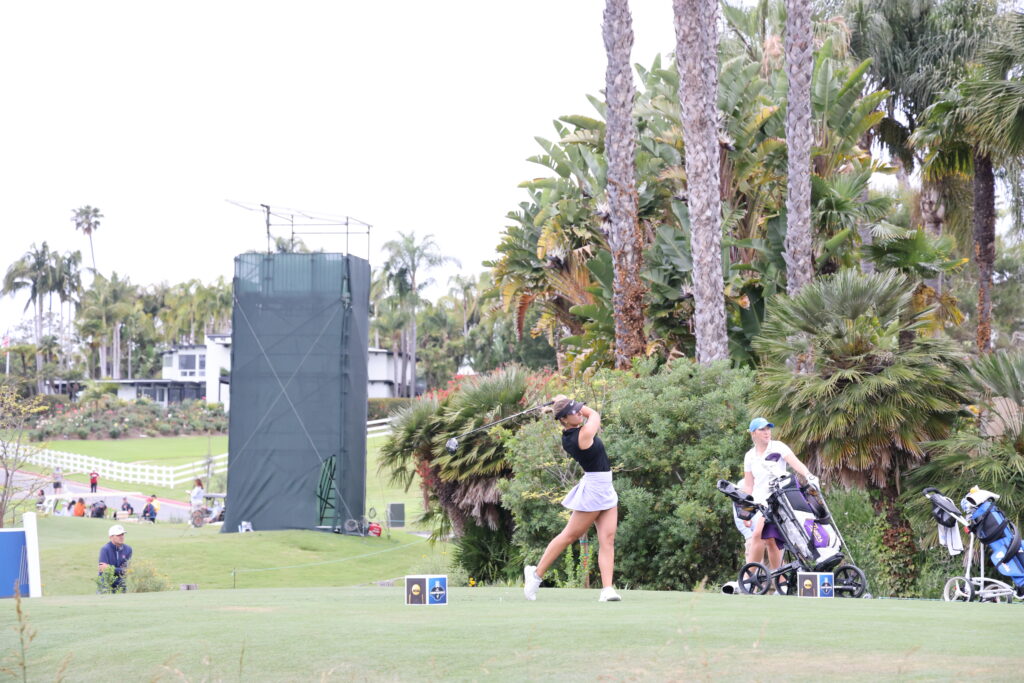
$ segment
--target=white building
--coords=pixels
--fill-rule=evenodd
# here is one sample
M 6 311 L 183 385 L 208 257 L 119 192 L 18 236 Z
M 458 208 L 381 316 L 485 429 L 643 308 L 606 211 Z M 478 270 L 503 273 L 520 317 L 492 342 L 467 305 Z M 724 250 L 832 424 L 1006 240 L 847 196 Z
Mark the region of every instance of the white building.
M 227 411 L 230 406 L 231 334 L 207 334 L 205 344 L 180 346 L 164 352 L 161 379 L 147 379 L 113 380 L 119 385 L 118 397 L 123 400 L 132 400 L 144 397 L 164 405 L 190 399 L 201 399 L 213 403 L 222 403 Z M 370 348 L 368 352 L 368 398 L 389 398 L 395 396 L 395 379 L 397 375 L 395 354 L 386 349 Z

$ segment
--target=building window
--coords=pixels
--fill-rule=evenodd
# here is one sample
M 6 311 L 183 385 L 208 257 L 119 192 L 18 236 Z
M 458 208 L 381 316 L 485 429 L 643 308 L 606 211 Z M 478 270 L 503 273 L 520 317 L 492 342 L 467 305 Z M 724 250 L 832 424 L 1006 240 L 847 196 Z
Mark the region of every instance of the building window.
M 173 361 L 174 357 L 172 353 L 168 353 L 163 355 L 163 360 L 162 358 L 164 368 L 169 368 L 173 367 Z
M 181 376 L 194 376 L 196 373 L 196 356 L 193 354 L 179 355 L 179 370 Z
M 198 354 L 198 376 L 205 377 L 206 359 L 205 354 Z

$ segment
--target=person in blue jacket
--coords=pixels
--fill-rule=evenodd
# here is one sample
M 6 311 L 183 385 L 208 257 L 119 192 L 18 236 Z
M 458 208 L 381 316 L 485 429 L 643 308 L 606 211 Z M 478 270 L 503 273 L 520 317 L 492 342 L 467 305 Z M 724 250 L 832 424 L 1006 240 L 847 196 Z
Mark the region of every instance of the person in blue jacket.
M 99 575 L 104 578 L 107 568 L 113 568 L 113 577 L 109 579 L 109 585 L 101 586 L 100 592 L 122 593 L 126 591 L 125 574 L 132 556 L 132 548 L 124 543 L 125 529 L 121 524 L 115 524 L 109 528 L 109 542 L 102 547 L 99 554 Z

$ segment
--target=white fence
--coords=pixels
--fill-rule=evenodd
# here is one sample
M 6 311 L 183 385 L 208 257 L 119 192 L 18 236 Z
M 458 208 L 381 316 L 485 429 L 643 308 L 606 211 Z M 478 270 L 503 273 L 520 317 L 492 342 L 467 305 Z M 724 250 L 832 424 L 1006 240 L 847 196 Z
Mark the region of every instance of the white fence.
M 226 472 L 228 463 L 228 454 L 224 453 L 210 458 L 175 467 L 135 463 L 126 463 L 101 459 L 89 456 L 44 449 L 33 449 L 26 457 L 27 462 L 47 468 L 61 467 L 65 474 L 98 472 L 103 480 L 110 480 L 135 484 L 145 484 L 170 488 L 175 488 L 183 484 L 190 485 L 193 479 Z
M 102 479 L 135 484 L 143 484 L 173 488 L 184 484 L 190 487 L 193 479 L 228 472 L 228 454 L 225 453 L 177 467 L 111 461 L 83 455 L 45 449 L 33 449 L 26 461 L 35 465 L 51 469 L 60 466 L 65 474 L 98 472 Z M 390 434 L 390 419 L 367 421 L 367 437 Z
M 391 430 L 389 417 L 384 419 L 367 421 L 367 438 L 389 434 Z

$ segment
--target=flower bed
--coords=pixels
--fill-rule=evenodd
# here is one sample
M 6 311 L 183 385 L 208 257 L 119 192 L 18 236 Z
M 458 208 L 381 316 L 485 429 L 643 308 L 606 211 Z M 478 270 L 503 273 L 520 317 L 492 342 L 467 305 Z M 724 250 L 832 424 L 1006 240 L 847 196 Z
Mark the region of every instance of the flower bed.
M 50 412 L 38 418 L 32 426 L 31 438 L 36 441 L 63 439 L 111 439 L 144 436 L 161 436 L 207 434 L 222 434 L 227 432 L 228 420 L 222 405 L 196 401 L 187 401 L 167 407 L 142 399 L 125 402 L 107 394 L 96 399 L 70 404 L 55 404 Z

